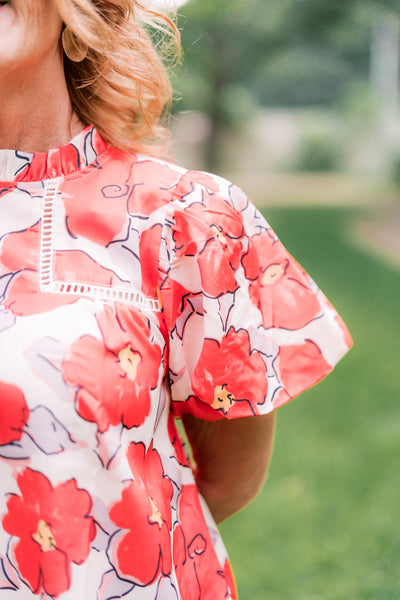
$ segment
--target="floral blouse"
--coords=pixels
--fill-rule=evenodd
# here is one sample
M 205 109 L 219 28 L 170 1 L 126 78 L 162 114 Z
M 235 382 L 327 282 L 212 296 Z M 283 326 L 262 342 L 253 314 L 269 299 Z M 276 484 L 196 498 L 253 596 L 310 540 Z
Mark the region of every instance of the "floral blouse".
M 204 500 L 198 494 L 190 464 L 174 420 L 186 412 L 207 420 L 269 413 L 324 377 L 352 344 L 344 324 L 316 285 L 286 251 L 264 219 L 239 188 L 214 175 L 190 171 L 148 156 L 120 153 L 105 143 L 90 126 L 65 146 L 46 153 L 30 154 L 7 150 L 0 151 L 0 549 L 0 599 L 83 600 L 227 600 L 237 598 L 226 552 Z

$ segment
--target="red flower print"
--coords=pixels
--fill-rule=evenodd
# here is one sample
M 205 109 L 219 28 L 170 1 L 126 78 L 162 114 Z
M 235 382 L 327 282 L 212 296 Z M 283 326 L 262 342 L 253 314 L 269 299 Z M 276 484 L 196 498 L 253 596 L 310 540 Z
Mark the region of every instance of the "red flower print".
M 213 298 L 228 292 L 233 292 L 237 289 L 236 272 L 238 268 L 242 251 L 241 240 L 244 234 L 244 228 L 242 215 L 234 210 L 224 199 L 216 195 L 209 195 L 204 192 L 203 197 L 203 203 L 194 203 L 185 210 L 177 210 L 174 215 L 173 238 L 175 245 L 175 253 L 178 258 L 185 256 L 195 256 L 199 267 L 202 287 L 205 293 Z
M 48 157 L 47 153 L 43 152 L 36 152 L 29 161 L 24 168 L 19 171 L 14 180 L 15 182 L 19 182 L 40 181 L 46 174 L 48 166 L 47 161 Z
M 161 348 L 151 341 L 151 333 L 146 318 L 135 308 L 117 303 L 115 310 L 106 305 L 103 312 L 98 315 L 97 319 L 102 336 L 102 340 L 86 335 L 73 342 L 64 360 L 62 369 L 65 382 L 79 387 L 76 397 L 77 412 L 83 419 L 96 423 L 100 432 L 106 431 L 110 425 L 117 425 L 121 423 L 128 428 L 141 425 L 149 413 L 150 407 L 150 390 L 155 388 L 158 382 L 161 359 Z
M 224 575 L 228 585 L 232 600 L 238 600 L 238 593 L 236 583 L 233 572 L 232 567 L 228 559 L 225 561 L 224 570 Z
M 164 474 L 160 456 L 151 444 L 147 452 L 143 443 L 130 443 L 127 455 L 133 478 L 123 492 L 121 501 L 113 505 L 110 511 L 110 517 L 115 524 L 127 532 L 121 532 L 112 540 L 111 555 L 110 560 L 121 578 L 127 578 L 142 586 L 148 585 L 152 582 L 161 574 L 165 576 L 169 575 L 172 569 L 171 546 L 170 532 L 171 528 L 171 502 L 173 494 L 173 488 L 171 482 Z
M 236 210 L 240 211 L 244 211 L 249 205 L 250 201 L 248 197 L 242 189 L 233 184 L 230 184 L 229 189 L 229 194 L 232 204 Z
M 178 431 L 174 417 L 170 412 L 168 420 L 168 435 L 172 445 L 173 445 L 175 452 L 176 459 L 178 460 L 179 464 L 186 467 L 190 467 L 190 463 L 189 458 L 184 445 Z
M 156 297 L 157 291 L 158 265 L 162 228 L 162 224 L 156 224 L 151 227 L 143 231 L 140 237 L 139 246 L 140 263 L 142 280 L 142 292 L 147 296 L 152 298 Z
M 184 173 L 179 182 L 175 192 L 175 197 L 182 198 L 195 190 L 195 186 L 201 186 L 209 192 L 217 194 L 220 190 L 218 182 L 209 174 L 205 172 L 191 170 Z
M 91 498 L 87 492 L 77 487 L 75 480 L 71 480 L 53 487 L 45 476 L 28 468 L 16 477 L 21 495 L 12 495 L 7 504 L 8 511 L 3 518 L 4 531 L 19 539 L 13 546 L 13 559 L 21 577 L 35 594 L 43 592 L 56 597 L 69 589 L 71 577 L 71 563 L 82 564 L 88 556 L 91 542 L 94 538 L 95 532 L 94 520 L 89 516 L 91 508 Z
M 266 329 L 272 327 L 283 328 L 291 330 L 299 329 L 317 317 L 321 312 L 321 307 L 315 293 L 311 288 L 311 283 L 305 272 L 287 252 L 279 241 L 269 232 L 265 231 L 250 238 L 249 250 L 243 257 L 242 262 L 246 277 L 251 280 L 249 288 L 250 297 L 262 313 L 263 324 Z
M 50 310 L 62 305 L 75 302 L 80 296 L 72 294 L 58 294 L 41 292 L 39 282 L 39 258 L 41 229 L 40 224 L 36 224 L 25 230 L 8 234 L 3 239 L 0 255 L 1 274 L 14 271 L 15 273 L 7 288 L 4 306 L 15 315 L 27 315 Z M 54 275 L 57 280 L 75 282 L 93 283 L 97 285 L 109 286 L 122 284 L 121 280 L 110 270 L 102 267 L 85 253 L 77 250 L 55 251 L 53 255 L 54 265 Z
M 54 254 L 54 274 L 55 280 L 67 281 L 68 282 L 87 283 L 107 287 L 122 286 L 124 282 L 111 270 L 102 266 L 84 252 L 79 250 L 68 250 L 66 251 L 56 251 Z
M 6 185 L 1 182 L 0 185 L 0 198 L 11 192 L 15 189 L 15 186 L 11 184 L 6 184 Z
M 155 211 L 164 205 L 171 201 L 171 196 L 181 175 L 178 171 L 174 170 L 167 165 L 154 162 L 153 160 L 137 161 L 132 166 L 132 176 L 134 183 L 133 193 L 130 195 L 128 205 L 128 212 L 133 215 L 149 216 Z
M 251 351 L 248 333 L 244 330 L 235 330 L 232 326 L 219 343 L 213 339 L 205 339 L 200 356 L 192 376 L 192 387 L 195 397 L 191 397 L 187 402 L 175 402 L 175 407 L 179 413 L 180 408 L 184 411 L 189 407 L 197 417 L 207 419 L 214 419 L 218 418 L 215 411 L 221 416 L 236 417 L 257 414 L 257 405 L 264 402 L 267 392 L 267 385 L 266 366 L 260 354 L 256 351 Z
M 202 307 L 203 301 L 203 296 L 201 292 L 195 293 L 191 293 L 177 281 L 173 280 L 171 276 L 165 276 L 161 282 L 159 289 L 161 294 L 160 298 L 163 309 L 163 316 L 171 331 L 175 328 L 179 331 L 178 335 L 182 337 L 183 332 L 186 322 L 194 311 L 200 314 L 204 314 Z
M 167 326 L 170 328 L 171 332 L 174 331 L 178 337 L 182 339 L 186 325 L 193 314 L 204 315 L 204 310 L 203 306 L 204 298 L 202 292 L 195 293 L 191 293 L 178 282 L 169 277 L 165 277 L 160 286 L 160 298 L 163 311 L 163 317 Z
M 199 600 L 200 596 L 200 584 L 196 570 L 196 563 L 192 560 L 196 555 L 194 551 L 192 557 L 189 556 L 185 537 L 181 524 L 179 523 L 174 527 L 173 540 L 173 556 L 175 569 L 179 585 L 181 595 L 189 600 Z M 202 546 L 197 546 L 197 551 L 200 555 L 205 550 L 205 539 L 199 537 L 198 540 L 202 542 Z
M 332 367 L 324 358 L 320 349 L 312 340 L 305 340 L 304 344 L 280 346 L 277 368 L 281 382 L 284 388 L 273 401 L 274 408 L 278 407 L 319 381 L 331 371 Z
M 55 175 L 67 175 L 73 173 L 78 169 L 90 165 L 91 168 L 97 168 L 96 162 L 97 156 L 104 152 L 107 147 L 106 143 L 92 127 L 88 126 L 77 139 L 59 148 L 50 150 L 49 152 L 38 152 L 31 156 L 25 167 L 21 169 L 15 177 L 15 181 L 34 182 L 39 182 Z M 80 147 L 75 144 L 78 143 Z
M 182 598 L 186 600 L 209 600 L 235 598 L 235 589 L 233 577 L 228 566 L 222 569 L 215 551 L 201 508 L 196 487 L 192 485 L 185 485 L 182 489 L 178 504 L 178 515 L 179 521 L 174 530 L 174 563 Z
M 21 439 L 22 434 L 29 417 L 29 409 L 26 403 L 24 395 L 20 389 L 16 386 L 2 382 L 0 382 L 0 445 L 5 445 Z
M 10 233 L 4 236 L 2 243 L 0 254 L 0 259 L 3 267 L 3 271 L 7 270 L 18 272 L 24 269 L 35 270 L 38 264 L 40 243 L 40 225 L 38 221 L 31 227 L 25 230 Z
M 353 343 L 350 333 L 347 328 L 341 317 L 337 314 L 335 316 L 335 321 L 342 332 L 344 336 L 345 343 L 349 349 L 352 347 Z M 334 310 L 332 306 L 329 301 L 326 299 L 324 300 L 326 301 L 328 306 L 332 308 Z
M 105 247 L 115 239 L 126 237 L 129 220 L 127 214 L 127 202 L 133 188 L 132 170 L 127 161 L 123 161 L 112 156 L 109 160 L 109 170 L 98 170 L 96 178 L 90 177 L 66 180 L 63 185 L 62 189 L 66 215 L 66 225 L 68 230 L 73 237 L 83 236 Z M 76 198 L 84 197 L 84 202 L 77 202 Z M 110 180 L 110 171 L 113 175 Z

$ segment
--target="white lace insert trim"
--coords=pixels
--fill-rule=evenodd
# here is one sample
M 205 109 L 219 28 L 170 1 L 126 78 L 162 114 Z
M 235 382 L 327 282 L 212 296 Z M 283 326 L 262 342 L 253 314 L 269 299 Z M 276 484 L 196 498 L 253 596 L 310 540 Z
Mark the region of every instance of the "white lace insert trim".
M 41 247 L 39 271 L 40 285 L 41 292 L 44 292 L 77 295 L 104 301 L 117 301 L 132 304 L 146 308 L 151 310 L 160 311 L 161 307 L 160 303 L 157 299 L 149 298 L 143 294 L 140 290 L 133 290 L 125 288 L 100 286 L 86 283 L 53 280 L 53 213 L 61 178 L 45 181 L 45 189 L 43 207 L 41 235 Z
M 39 272 L 41 291 L 48 291 L 52 283 L 53 261 L 52 243 L 53 233 L 53 210 L 60 183 L 60 178 L 45 181 L 45 189 L 43 205 L 41 236 L 41 248 Z

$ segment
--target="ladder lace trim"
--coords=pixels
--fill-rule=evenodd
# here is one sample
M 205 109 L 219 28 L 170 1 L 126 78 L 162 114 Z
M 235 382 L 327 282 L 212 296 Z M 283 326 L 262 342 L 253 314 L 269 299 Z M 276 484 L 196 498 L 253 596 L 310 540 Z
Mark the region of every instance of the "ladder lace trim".
M 53 280 L 53 214 L 55 202 L 61 181 L 61 177 L 57 179 L 49 180 L 45 182 L 45 188 L 42 219 L 41 240 L 41 250 L 39 270 L 40 288 L 43 292 L 77 295 L 104 301 L 115 301 L 127 303 L 157 311 L 161 310 L 160 302 L 157 299 L 149 298 L 143 294 L 140 290 L 134 290 L 126 288 L 110 287 L 78 282 L 72 282 Z

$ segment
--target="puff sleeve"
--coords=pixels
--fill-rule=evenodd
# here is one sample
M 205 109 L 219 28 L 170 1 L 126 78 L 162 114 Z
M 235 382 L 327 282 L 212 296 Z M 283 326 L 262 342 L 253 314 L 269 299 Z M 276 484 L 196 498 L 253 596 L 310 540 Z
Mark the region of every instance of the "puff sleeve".
M 199 418 L 210 420 L 265 414 L 285 403 L 327 375 L 351 345 L 351 338 L 342 320 L 313 281 L 286 250 L 263 217 L 240 189 L 221 178 L 187 171 L 176 188 L 166 221 L 160 259 L 160 295 L 169 338 L 169 375 L 173 408 L 177 417 L 188 412 Z

